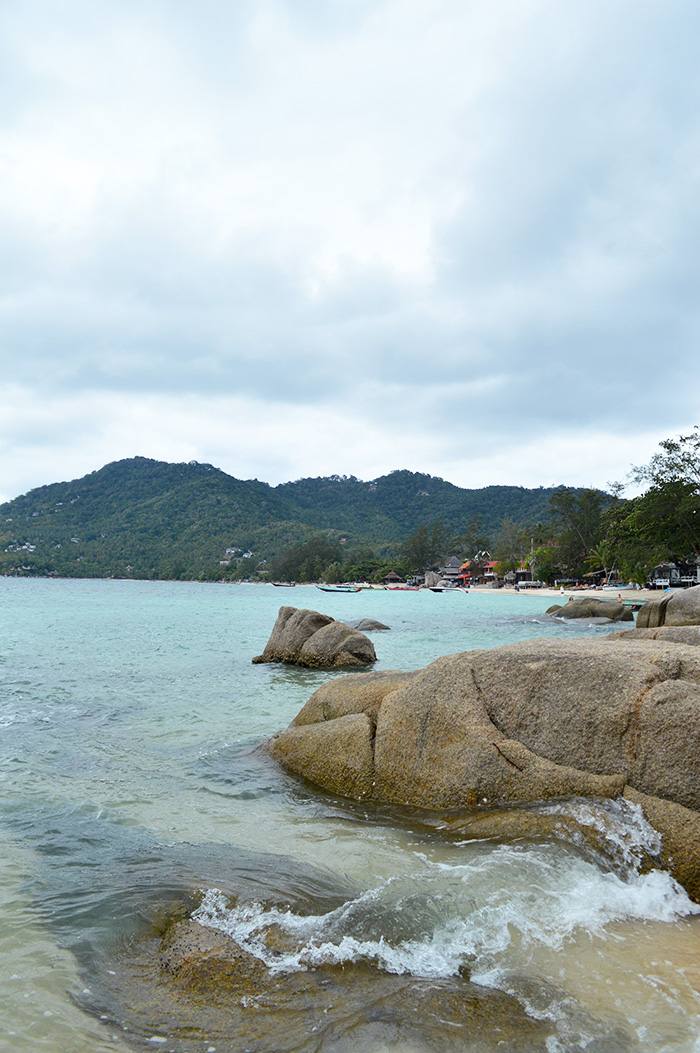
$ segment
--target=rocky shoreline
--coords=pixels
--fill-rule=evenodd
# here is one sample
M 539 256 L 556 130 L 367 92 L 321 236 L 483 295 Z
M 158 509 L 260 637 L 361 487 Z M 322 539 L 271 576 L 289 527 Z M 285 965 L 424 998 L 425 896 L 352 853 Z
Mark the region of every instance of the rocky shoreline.
M 597 640 L 538 640 L 444 657 L 418 672 L 376 672 L 352 675 L 327 683 L 312 696 L 288 728 L 267 742 L 269 753 L 287 769 L 321 789 L 353 799 L 425 810 L 459 810 L 470 813 L 571 796 L 625 797 L 639 806 L 664 840 L 657 864 L 670 870 L 694 899 L 700 900 L 700 634 L 700 586 L 647 604 L 644 627 Z M 490 825 L 491 835 L 499 833 L 495 819 Z
M 311 696 L 290 725 L 262 746 L 285 769 L 320 790 L 378 808 L 399 808 L 407 823 L 445 841 L 563 841 L 622 874 L 665 869 L 700 903 L 700 623 L 700 589 L 680 601 L 650 605 L 646 626 L 591 640 L 542 639 L 446 656 L 417 671 L 364 671 L 333 678 Z M 306 938 L 303 925 L 282 926 L 273 914 L 257 928 L 253 948 L 222 929 L 200 906 L 195 911 L 176 911 L 162 931 L 135 947 L 127 970 L 115 973 L 120 997 L 150 1018 L 168 1019 L 196 1050 L 236 1048 L 295 1050 L 312 1034 L 332 1049 L 346 1030 L 381 1045 L 397 1036 L 419 1047 L 459 1050 L 478 1042 L 486 1031 L 510 1048 L 545 1052 L 554 1036 L 553 1021 L 531 1018 L 514 996 L 471 983 L 467 964 L 454 976 L 429 980 L 384 969 L 370 957 L 338 962 L 320 959 L 308 968 L 285 968 Z M 358 631 L 314 612 L 283 608 L 261 660 L 327 666 L 370 665 L 375 657 Z M 604 819 L 618 813 L 643 816 L 660 834 L 628 851 Z M 595 619 L 601 596 L 577 599 Z M 236 904 L 236 894 L 225 896 L 227 910 Z

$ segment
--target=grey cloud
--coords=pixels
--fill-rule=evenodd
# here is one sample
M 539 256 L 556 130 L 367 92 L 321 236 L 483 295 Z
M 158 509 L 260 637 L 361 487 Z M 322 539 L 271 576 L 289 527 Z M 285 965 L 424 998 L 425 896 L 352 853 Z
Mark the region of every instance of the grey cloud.
M 61 20 L 46 3 L 6 6 L 0 20 L 15 57 L 0 72 L 6 90 L 0 94 L 0 177 L 24 162 L 37 184 L 0 203 L 0 340 L 13 380 L 51 398 L 101 391 L 133 396 L 233 393 L 284 404 L 353 410 L 359 425 L 372 420 L 465 449 L 544 439 L 552 429 L 620 431 L 652 416 L 663 436 L 698 414 L 692 376 L 700 331 L 697 305 L 700 131 L 696 108 L 700 81 L 693 44 L 700 19 L 690 2 L 634 5 L 622 0 L 578 6 L 547 2 L 538 6 L 370 3 L 323 4 L 319 1 L 160 3 L 72 4 Z M 26 159 L 33 151 L 60 167 L 39 177 Z M 417 226 L 403 260 L 403 227 Z M 64 43 L 75 62 L 70 70 L 59 54 Z

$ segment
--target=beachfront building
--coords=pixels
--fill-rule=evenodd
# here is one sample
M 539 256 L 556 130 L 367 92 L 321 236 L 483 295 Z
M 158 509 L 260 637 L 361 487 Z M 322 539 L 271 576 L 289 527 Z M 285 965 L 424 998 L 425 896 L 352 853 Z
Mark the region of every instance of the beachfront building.
M 505 574 L 504 579 L 505 583 L 511 585 L 532 582 L 532 574 L 528 565 L 524 561 L 514 570 L 510 570 Z
M 676 560 L 658 564 L 651 571 L 647 580 L 647 586 L 652 589 L 681 588 L 690 587 L 700 584 L 700 557 L 693 557 L 686 560 Z
M 448 556 L 442 566 L 438 568 L 437 572 L 441 579 L 445 579 L 449 582 L 456 583 L 461 574 L 463 563 L 457 556 Z
M 458 578 L 465 585 L 489 585 L 496 586 L 502 584 L 496 569 L 497 561 L 491 559 L 488 551 L 479 554 L 472 560 L 465 561 L 460 567 Z

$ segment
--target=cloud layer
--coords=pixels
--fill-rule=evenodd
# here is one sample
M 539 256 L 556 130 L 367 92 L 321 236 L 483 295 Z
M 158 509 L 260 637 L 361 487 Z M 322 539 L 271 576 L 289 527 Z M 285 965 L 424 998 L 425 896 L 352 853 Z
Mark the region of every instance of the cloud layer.
M 399 466 L 432 472 L 464 486 L 565 483 L 603 485 L 649 457 L 658 441 L 697 422 L 699 90 L 697 47 L 700 14 L 690 2 L 515 0 L 366 0 L 246 0 L 74 2 L 16 1 L 0 8 L 0 341 L 4 362 L 0 392 L 0 493 L 4 498 L 132 454 L 209 461 L 238 476 L 280 480 L 341 471 L 369 478 Z

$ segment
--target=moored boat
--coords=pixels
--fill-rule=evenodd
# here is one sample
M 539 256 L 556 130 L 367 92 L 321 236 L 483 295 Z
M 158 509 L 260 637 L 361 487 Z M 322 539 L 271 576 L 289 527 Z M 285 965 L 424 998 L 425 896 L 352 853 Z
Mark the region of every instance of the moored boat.
M 360 592 L 361 590 L 359 586 L 349 585 L 317 585 L 316 587 L 322 591 L 338 593 L 337 592 L 349 593 L 356 592 Z

